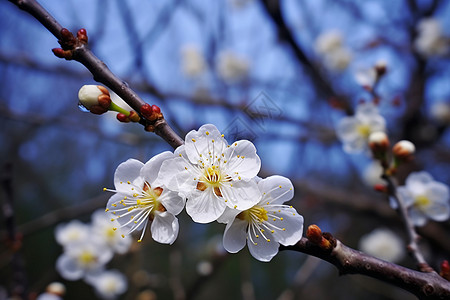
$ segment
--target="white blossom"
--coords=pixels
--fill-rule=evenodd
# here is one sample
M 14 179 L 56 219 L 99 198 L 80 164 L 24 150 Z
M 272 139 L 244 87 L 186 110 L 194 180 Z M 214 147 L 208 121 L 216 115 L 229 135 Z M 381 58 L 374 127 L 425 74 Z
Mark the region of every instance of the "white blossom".
M 123 228 L 117 228 L 121 226 L 117 221 L 111 222 L 109 215 L 103 210 L 97 210 L 92 214 L 91 219 L 92 219 L 91 228 L 92 233 L 98 240 L 103 242 L 115 252 L 121 254 L 127 252 L 131 244 L 131 237 L 128 235 L 124 235 L 125 232 Z
M 64 247 L 65 247 L 82 242 L 86 241 L 90 234 L 90 226 L 81 222 L 77 220 L 74 220 L 68 223 L 58 225 L 55 230 L 55 237 L 57 242 Z
M 363 177 L 362 175 L 364 181 L 369 187 L 373 187 L 378 184 L 385 184 L 385 182 L 381 177 L 383 173 L 383 168 L 380 163 L 379 161 L 373 161 L 364 169 L 363 173 Z
M 330 30 L 319 35 L 316 39 L 315 44 L 315 48 L 316 52 L 322 56 L 324 60 L 324 64 L 329 68 L 335 70 L 344 70 L 348 66 L 352 59 L 352 53 L 344 46 L 341 32 L 337 30 Z
M 430 219 L 437 221 L 444 221 L 448 219 L 450 215 L 449 188 L 447 185 L 440 182 L 435 181 L 430 174 L 424 171 L 419 172 L 414 172 L 409 175 L 406 180 L 405 185 L 397 188 L 398 195 L 404 203 L 408 210 L 409 216 L 414 224 L 417 226 L 422 226 Z M 397 202 L 391 197 L 390 202 L 392 206 L 395 210 L 398 206 Z
M 174 192 L 166 188 L 165 184 L 157 179 L 159 172 L 164 161 L 173 158 L 173 153 L 167 151 L 157 155 L 152 158 L 145 164 L 135 159 L 130 159 L 118 166 L 114 176 L 114 183 L 116 190 L 109 190 L 117 193 L 108 200 L 107 209 L 112 215 L 112 221 L 117 220 L 121 227 L 128 229 L 127 235 L 137 230 L 143 230 L 138 241 L 142 240 L 148 223 L 151 222 L 151 233 L 154 240 L 161 243 L 172 244 L 177 237 L 179 228 L 178 220 L 175 216 L 181 212 L 184 206 L 184 200 Z
M 228 83 L 232 83 L 243 80 L 248 75 L 250 64 L 248 60 L 244 58 L 239 56 L 233 52 L 229 51 L 225 51 L 220 53 L 218 59 L 217 67 L 217 71 L 220 77 Z
M 102 270 L 105 264 L 109 262 L 113 255 L 111 250 L 102 243 L 98 242 L 92 238 L 85 241 L 70 245 L 70 247 L 66 247 L 62 255 L 58 257 L 56 264 L 56 269 L 62 277 L 68 280 L 77 280 L 89 274 L 96 273 Z
M 364 252 L 371 255 L 384 260 L 395 263 L 399 261 L 404 257 L 405 253 L 405 246 L 403 242 L 400 237 L 390 230 L 382 228 L 379 228 L 363 236 L 360 240 L 359 245 L 359 249 Z
M 450 103 L 441 101 L 439 102 L 433 103 L 430 109 L 430 115 L 434 121 L 435 120 L 438 124 L 446 125 L 450 124 Z
M 163 162 L 158 180 L 167 184 L 168 188 L 177 192 L 186 199 L 186 211 L 195 222 L 207 223 L 217 220 L 227 207 L 243 210 L 250 208 L 259 201 L 259 193 L 257 185 L 253 179 L 259 171 L 261 163 L 253 144 L 246 140 L 241 140 L 229 145 L 223 136 L 214 125 L 207 124 L 200 127 L 198 131 L 193 130 L 186 135 L 185 144 L 177 148 L 175 152 L 176 158 Z
M 182 66 L 182 70 L 185 75 L 189 77 L 196 77 L 202 74 L 206 69 L 207 64 L 203 55 L 195 45 L 185 45 L 181 50 Z
M 418 34 L 414 42 L 414 46 L 417 52 L 426 57 L 433 56 L 438 56 L 447 54 L 449 49 L 449 40 L 444 35 L 442 31 L 442 27 L 440 21 L 434 18 L 425 18 L 420 21 L 417 26 L 417 30 Z
M 366 102 L 358 105 L 354 116 L 348 116 L 341 119 L 337 126 L 336 131 L 338 137 L 343 144 L 344 151 L 348 153 L 355 153 L 362 152 L 368 149 L 368 139 L 371 133 L 379 131 L 385 131 L 385 119 L 380 115 L 376 106 L 370 102 Z
M 290 200 L 294 196 L 293 186 L 289 179 L 281 176 L 272 176 L 259 181 L 258 185 L 260 192 L 260 201 L 252 207 L 243 211 L 229 210 L 224 214 L 230 214 L 231 218 L 226 227 L 223 238 L 224 248 L 231 253 L 235 253 L 241 250 L 247 242 L 249 250 L 253 257 L 261 261 L 269 261 L 278 253 L 279 243 L 286 246 L 295 244 L 301 239 L 303 230 L 303 217 L 297 213 L 295 209 L 291 206 L 285 205 L 283 203 Z
M 107 270 L 93 276 L 88 276 L 86 279 L 87 282 L 93 286 L 98 296 L 103 299 L 115 299 L 125 292 L 128 286 L 126 278 L 122 273 L 116 270 Z

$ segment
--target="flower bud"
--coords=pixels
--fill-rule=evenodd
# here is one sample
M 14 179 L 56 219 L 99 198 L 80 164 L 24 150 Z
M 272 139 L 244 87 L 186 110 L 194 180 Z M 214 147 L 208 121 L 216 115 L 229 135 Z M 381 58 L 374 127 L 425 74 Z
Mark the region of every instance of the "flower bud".
M 386 61 L 382 60 L 378 60 L 380 61 L 377 61 L 374 67 L 375 70 L 377 75 L 377 78 L 379 78 L 384 75 L 387 71 L 387 65 Z
M 369 145 L 373 152 L 385 151 L 384 152 L 388 150 L 390 144 L 389 139 L 386 133 L 381 131 L 377 131 L 379 132 L 374 132 L 370 134 L 369 139 Z
M 395 157 L 398 159 L 405 161 L 412 159 L 412 155 L 413 155 L 415 151 L 415 147 L 413 143 L 409 141 L 405 140 L 403 140 L 398 142 L 394 145 L 392 150 Z
M 85 85 L 79 90 L 78 97 L 81 105 L 82 105 L 92 113 L 97 114 L 102 114 L 108 111 L 111 104 L 111 100 L 109 92 L 106 88 L 102 86 L 90 85 Z
M 450 265 L 448 261 L 446 260 L 444 260 L 441 264 L 440 276 L 441 276 L 447 280 L 450 281 Z
M 59 282 L 53 282 L 49 284 L 46 289 L 46 292 L 52 294 L 63 297 L 66 291 L 65 285 Z

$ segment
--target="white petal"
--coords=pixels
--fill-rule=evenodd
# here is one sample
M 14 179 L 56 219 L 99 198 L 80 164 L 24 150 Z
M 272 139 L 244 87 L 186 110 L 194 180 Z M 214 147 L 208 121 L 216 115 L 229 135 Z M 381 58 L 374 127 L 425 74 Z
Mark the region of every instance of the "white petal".
M 424 226 L 427 221 L 427 219 L 423 212 L 413 207 L 412 207 L 408 210 L 410 218 L 412 222 L 415 226 Z
M 230 147 L 225 150 L 225 156 L 228 161 L 226 166 L 226 170 L 230 172 L 227 173 L 234 178 L 236 178 L 239 176 L 244 179 L 250 179 L 256 176 L 259 171 L 261 166 L 261 162 L 259 157 L 256 153 L 256 149 L 254 145 L 250 141 L 244 140 L 240 140 L 230 145 Z M 236 171 L 239 174 L 235 174 Z
M 359 136 L 357 132 L 357 126 L 361 124 L 360 123 L 355 117 L 345 117 L 341 119 L 337 125 L 336 129 L 336 133 L 340 140 L 343 141 L 353 140 L 357 137 Z
M 63 255 L 59 256 L 56 262 L 56 268 L 60 275 L 64 278 L 68 280 L 77 280 L 81 278 L 83 276 L 84 272 L 76 263 L 75 259 L 65 254 L 61 254 Z
M 258 187 L 262 195 L 262 199 L 261 199 L 260 203 L 264 205 L 268 202 L 271 204 L 281 204 L 292 199 L 294 195 L 294 189 L 292 183 L 288 178 L 281 176 L 276 175 L 272 176 L 266 178 L 259 181 Z
M 442 183 L 438 182 L 431 182 L 429 183 L 428 183 L 426 189 L 427 187 L 426 195 L 432 202 L 447 203 L 449 202 L 449 187 L 446 185 Z
M 236 253 L 244 247 L 246 243 L 246 236 L 247 236 L 246 232 L 248 224 L 246 221 L 238 219 L 234 219 L 234 221 L 228 223 L 225 230 L 223 238 L 223 245 L 226 250 L 231 253 Z
M 250 180 L 249 182 L 241 181 L 234 182 L 232 187 L 230 186 L 222 186 L 220 189 L 222 193 L 224 199 L 226 199 L 225 205 L 231 208 L 239 210 L 245 210 L 250 208 L 259 202 L 261 198 L 261 194 L 259 191 L 257 184 L 254 180 Z
M 155 213 L 155 217 L 151 225 L 151 230 L 152 236 L 154 240 L 160 243 L 168 244 L 172 244 L 176 239 L 178 234 L 179 228 L 178 220 L 175 216 L 168 212 L 161 213 Z
M 117 191 L 125 193 L 133 193 L 131 189 L 136 186 L 142 188 L 143 184 L 143 180 L 140 176 L 140 171 L 144 164 L 138 160 L 132 159 L 128 159 L 128 160 L 120 164 L 117 168 L 114 175 L 114 184 Z M 127 183 L 130 182 L 130 184 Z
M 273 214 L 283 219 L 282 220 L 278 219 L 274 220 L 269 218 L 266 222 L 270 223 L 277 227 L 286 230 L 278 230 L 274 229 L 273 235 L 276 241 L 286 246 L 296 244 L 302 237 L 304 220 L 302 216 L 298 214 L 294 208 L 285 207 L 278 210 Z
M 416 172 L 412 173 L 408 176 L 406 180 L 405 185 L 411 192 L 412 196 L 423 195 L 425 192 L 425 185 L 433 181 L 433 180 L 432 176 L 428 173 L 424 171 L 420 171 L 422 172 Z
M 365 121 L 369 125 L 371 132 L 385 131 L 386 127 L 386 122 L 384 118 L 380 115 L 371 116 L 371 117 Z
M 415 200 L 415 199 L 408 188 L 404 186 L 401 186 L 397 188 L 397 193 L 398 195 L 401 199 L 406 207 L 408 207 L 414 204 Z M 393 201 L 396 203 L 395 206 L 390 205 L 395 209 L 398 207 L 397 203 L 394 198 Z
M 153 188 L 157 187 L 158 186 L 153 186 L 153 182 L 154 183 L 158 176 L 161 166 L 164 161 L 175 157 L 173 153 L 169 151 L 165 151 L 153 157 L 147 162 L 145 164 L 142 168 L 140 172 L 140 176 L 144 178 L 152 187 Z
M 444 203 L 432 202 L 429 205 L 424 208 L 424 212 L 429 218 L 434 220 L 437 221 L 444 221 L 448 219 L 450 214 L 450 207 L 448 203 Z
M 186 203 L 186 211 L 188 215 L 190 215 L 194 222 L 201 223 L 208 223 L 217 220 L 223 213 L 226 207 L 225 201 L 221 199 L 217 199 L 212 190 L 209 188 L 204 191 L 195 190 L 190 194 L 189 198 Z
M 186 135 L 185 142 L 185 148 L 186 154 L 189 159 L 193 164 L 197 164 L 200 159 L 203 159 L 198 155 L 202 154 L 204 159 L 211 151 L 211 155 L 221 155 L 225 150 L 227 146 L 227 142 L 215 126 L 211 124 L 207 124 L 200 127 L 198 131 L 193 130 Z
M 164 189 L 163 192 L 159 198 L 162 204 L 168 212 L 174 215 L 178 215 L 183 209 L 185 204 L 185 200 L 176 193 L 167 189 Z
M 252 243 L 249 237 L 247 240 L 247 244 L 250 252 L 252 256 L 258 260 L 265 262 L 269 261 L 278 253 L 279 243 L 275 241 L 271 234 L 266 232 L 265 235 L 271 242 L 266 241 L 262 236 L 256 237 L 252 231 L 249 231 L 249 234 L 253 240 L 257 244 Z
M 227 207 L 226 208 L 224 212 L 217 220 L 217 222 L 225 224 L 227 224 L 233 221 L 238 214 L 243 211 Z
M 200 174 L 196 175 L 197 171 L 191 163 L 182 157 L 176 157 L 176 158 L 164 161 L 162 164 L 157 180 L 157 182 L 163 183 L 168 188 L 181 194 L 185 197 L 196 187 Z M 197 181 L 193 179 L 197 177 Z
M 362 117 L 364 118 L 379 114 L 377 106 L 371 102 L 363 102 L 365 103 L 361 103 L 357 106 L 355 115 L 359 116 L 357 117 Z

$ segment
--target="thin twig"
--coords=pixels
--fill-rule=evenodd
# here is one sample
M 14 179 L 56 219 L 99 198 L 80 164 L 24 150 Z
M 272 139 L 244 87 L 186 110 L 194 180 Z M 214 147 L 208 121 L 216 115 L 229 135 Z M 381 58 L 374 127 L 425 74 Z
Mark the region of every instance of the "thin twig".
M 398 211 L 402 219 L 405 226 L 406 231 L 408 235 L 409 241 L 407 248 L 409 252 L 415 259 L 418 265 L 419 270 L 426 272 L 434 272 L 434 270 L 429 266 L 424 257 L 419 247 L 418 242 L 420 237 L 417 233 L 413 224 L 408 214 L 407 209 L 401 196 L 397 192 L 396 185 L 392 177 L 383 174 L 383 179 L 385 179 L 388 185 L 388 189 L 389 193 L 395 200 L 398 206 Z

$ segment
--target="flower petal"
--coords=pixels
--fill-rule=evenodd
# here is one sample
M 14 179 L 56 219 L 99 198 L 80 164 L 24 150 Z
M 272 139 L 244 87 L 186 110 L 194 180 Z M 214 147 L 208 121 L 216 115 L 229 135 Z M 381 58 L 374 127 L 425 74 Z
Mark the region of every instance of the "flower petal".
M 412 207 L 407 211 L 409 212 L 409 216 L 412 222 L 415 226 L 422 226 L 426 224 L 427 220 L 426 216 L 425 215 L 422 211 L 415 208 L 416 207 Z
M 226 227 L 223 238 L 223 245 L 226 250 L 231 253 L 236 253 L 244 247 L 246 243 L 246 236 L 247 236 L 246 232 L 248 224 L 246 221 L 238 219 L 234 219 L 234 221 L 229 222 Z
M 269 261 L 278 253 L 279 243 L 275 241 L 270 233 L 265 233 L 265 235 L 270 241 L 266 241 L 262 236 L 256 237 L 253 231 L 249 231 L 248 235 L 251 235 L 251 239 L 256 243 L 253 243 L 248 237 L 247 243 L 249 250 L 252 256 L 258 260 L 265 262 Z
M 183 209 L 185 204 L 185 200 L 176 193 L 167 189 L 164 189 L 160 197 L 159 196 L 159 200 L 168 212 L 174 215 L 178 215 Z
M 69 280 L 76 280 L 80 279 L 83 275 L 85 271 L 78 267 L 74 258 L 71 257 L 66 254 L 61 254 L 63 255 L 59 256 L 56 262 L 56 268 L 58 272 L 64 279 Z
M 186 203 L 186 211 L 188 215 L 190 215 L 194 222 L 201 223 L 208 223 L 217 220 L 223 213 L 226 207 L 225 201 L 214 201 L 218 199 L 216 199 L 213 190 L 209 188 L 204 191 L 195 190 L 190 194 L 189 198 Z
M 266 222 L 271 224 L 274 228 L 278 227 L 282 230 L 274 229 L 273 235 L 276 241 L 285 246 L 292 245 L 296 244 L 302 237 L 304 220 L 302 216 L 298 214 L 294 208 L 290 207 L 283 207 L 275 211 L 270 211 L 270 213 L 278 217 L 274 219 L 269 218 Z
M 275 175 L 266 178 L 259 181 L 258 187 L 262 195 L 263 195 L 261 200 L 259 203 L 264 206 L 268 202 L 271 204 L 281 204 L 292 199 L 294 195 L 294 189 L 292 183 L 288 178 L 279 175 Z
M 175 191 L 182 195 L 183 197 L 187 197 L 187 194 L 196 187 L 199 177 L 198 172 L 195 168 L 186 158 L 182 157 L 176 157 L 176 158 L 167 160 L 163 162 L 157 179 L 156 181 L 159 183 L 163 183 L 166 187 L 173 191 Z
M 155 213 L 155 217 L 151 225 L 151 230 L 152 236 L 154 240 L 160 243 L 168 244 L 172 244 L 176 239 L 178 234 L 179 228 L 178 220 L 175 216 L 168 212 L 161 213 Z
M 128 160 L 120 164 L 117 168 L 114 175 L 114 183 L 115 187 L 118 192 L 122 192 L 127 194 L 131 194 L 134 192 L 130 189 L 138 187 L 141 188 L 143 187 L 143 180 L 140 176 L 140 171 L 144 164 L 136 159 L 128 159 Z
M 230 147 L 225 150 L 225 156 L 227 161 L 228 159 L 228 164 L 226 165 L 226 169 L 232 171 L 227 174 L 236 180 L 239 176 L 244 179 L 250 179 L 256 176 L 260 170 L 261 164 L 260 158 L 256 153 L 256 149 L 254 145 L 249 141 L 245 140 L 241 140 L 233 143 Z
M 226 140 L 215 126 L 211 124 L 206 124 L 201 126 L 198 131 L 193 130 L 188 133 L 185 138 L 185 148 L 186 154 L 189 159 L 191 163 L 196 164 L 201 160 L 200 154 L 202 154 L 204 159 L 206 159 L 206 155 L 209 154 L 213 156 L 220 155 L 224 152 L 227 146 Z
M 427 172 L 423 171 L 419 172 L 414 172 L 409 175 L 406 180 L 405 183 L 406 188 L 411 192 L 413 197 L 420 195 L 422 195 L 425 193 L 426 185 L 427 184 L 433 181 L 433 179 L 431 175 Z
M 145 164 L 142 168 L 140 172 L 140 176 L 144 178 L 152 187 L 153 188 L 157 187 L 158 186 L 153 186 L 153 184 L 157 178 L 163 162 L 169 159 L 174 158 L 174 154 L 173 153 L 169 151 L 165 151 L 153 157 L 147 162 Z
M 245 210 L 250 208 L 259 202 L 261 198 L 261 194 L 255 181 L 251 180 L 247 182 L 243 181 L 239 181 L 235 182 L 232 186 L 222 186 L 220 189 L 224 199 L 226 199 L 225 205 L 233 209 L 241 210 Z

